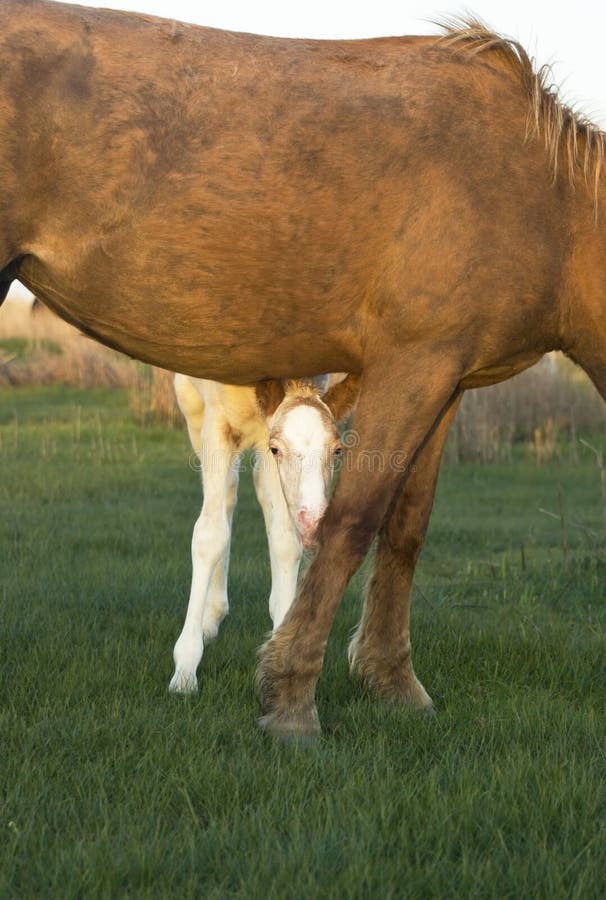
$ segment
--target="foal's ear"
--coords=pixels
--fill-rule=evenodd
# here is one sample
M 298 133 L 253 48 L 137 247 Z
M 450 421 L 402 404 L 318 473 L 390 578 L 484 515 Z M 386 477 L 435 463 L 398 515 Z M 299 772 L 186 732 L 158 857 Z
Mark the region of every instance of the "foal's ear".
M 259 408 L 263 416 L 267 418 L 272 416 L 284 398 L 285 394 L 283 385 L 280 380 L 273 379 L 270 379 L 257 383 L 255 387 L 256 399 Z
M 348 374 L 345 379 L 331 386 L 321 399 L 328 407 L 334 418 L 338 422 L 342 421 L 348 417 L 355 407 L 358 397 L 360 381 L 360 376 Z

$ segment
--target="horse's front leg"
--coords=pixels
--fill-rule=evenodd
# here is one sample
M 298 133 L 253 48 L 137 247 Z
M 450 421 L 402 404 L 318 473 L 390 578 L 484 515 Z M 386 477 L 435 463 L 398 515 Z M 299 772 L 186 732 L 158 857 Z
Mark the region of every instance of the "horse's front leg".
M 424 542 L 432 508 L 444 444 L 458 405 L 457 400 L 450 408 L 414 461 L 413 469 L 379 531 L 373 574 L 367 586 L 362 618 L 349 648 L 350 666 L 384 696 L 402 700 L 419 709 L 431 709 L 431 699 L 414 673 L 411 654 L 410 627 L 410 599 L 415 567 Z
M 204 419 L 202 447 L 200 456 L 204 497 L 201 513 L 194 527 L 192 539 L 192 579 L 189 602 L 184 626 L 174 648 L 175 671 L 169 686 L 172 692 L 189 693 L 197 690 L 196 671 L 203 654 L 204 638 L 216 634 L 220 620 L 227 610 L 226 582 L 228 557 L 231 532 L 231 517 L 237 489 L 237 462 L 232 446 L 222 437 L 227 430 L 209 414 Z
M 302 545 L 291 517 L 284 496 L 275 459 L 269 452 L 258 453 L 254 471 L 255 490 L 264 515 L 269 549 L 272 581 L 269 608 L 274 630 L 280 625 L 295 596 L 299 566 L 302 553 Z
M 330 628 L 341 597 L 350 578 L 362 561 L 406 473 L 407 466 L 455 399 L 462 368 L 456 360 L 421 356 L 412 352 L 415 371 L 403 371 L 384 357 L 382 367 L 365 371 L 363 376 L 355 423 L 360 442 L 344 461 L 336 490 L 319 530 L 319 549 L 301 584 L 296 598 L 280 627 L 263 649 L 257 676 L 257 686 L 263 714 L 260 724 L 274 734 L 286 736 L 316 735 L 320 730 L 314 696 Z M 391 388 L 398 392 L 386 398 L 384 393 Z

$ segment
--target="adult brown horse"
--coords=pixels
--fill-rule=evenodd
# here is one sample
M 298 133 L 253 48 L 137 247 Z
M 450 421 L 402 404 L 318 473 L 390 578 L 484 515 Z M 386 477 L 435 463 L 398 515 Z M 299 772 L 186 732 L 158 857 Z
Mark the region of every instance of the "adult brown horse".
M 462 389 L 505 379 L 557 347 L 579 362 L 606 396 L 606 216 L 601 171 L 606 138 L 562 106 L 534 72 L 523 49 L 470 23 L 441 36 L 339 42 L 293 41 L 214 31 L 152 18 L 35 0 L 3 0 L 0 10 L 0 263 L 2 289 L 16 276 L 58 313 L 101 341 L 142 359 L 195 376 L 242 384 L 339 370 L 362 375 L 355 427 L 361 440 L 345 467 L 321 527 L 319 548 L 286 620 L 264 649 L 257 679 L 266 727 L 274 733 L 305 734 L 320 730 L 313 696 L 332 619 L 346 584 L 379 532 L 376 567 L 352 653 L 354 665 L 383 692 L 423 707 L 431 702 L 412 671 L 408 625 L 411 572 L 427 525 L 444 434 Z M 402 461 L 415 462 L 416 472 L 407 480 Z

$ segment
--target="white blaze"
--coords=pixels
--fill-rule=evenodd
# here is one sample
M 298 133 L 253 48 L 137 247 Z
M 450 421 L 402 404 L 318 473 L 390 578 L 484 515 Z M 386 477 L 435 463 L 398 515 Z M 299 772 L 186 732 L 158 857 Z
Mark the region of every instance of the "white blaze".
M 325 418 L 316 407 L 302 402 L 287 412 L 281 422 L 280 436 L 281 452 L 278 464 L 283 492 L 293 520 L 302 534 L 314 531 L 328 503 L 333 464 L 332 450 L 336 435 L 334 428 L 327 428 Z

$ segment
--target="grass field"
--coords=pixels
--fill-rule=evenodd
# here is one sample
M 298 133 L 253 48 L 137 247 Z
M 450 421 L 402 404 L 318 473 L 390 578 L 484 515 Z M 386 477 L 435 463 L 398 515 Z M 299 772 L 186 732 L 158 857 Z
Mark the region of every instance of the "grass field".
M 195 698 L 170 697 L 171 650 L 183 620 L 189 581 L 189 539 L 200 501 L 185 433 L 133 424 L 124 391 L 81 391 L 47 387 L 0 390 L 1 711 L 0 716 L 0 897 L 351 898 L 600 898 L 606 895 L 606 535 L 599 473 L 593 454 L 581 445 L 578 463 L 555 462 L 539 467 L 521 449 L 510 464 L 448 466 L 443 470 L 433 523 L 418 573 L 412 621 L 417 672 L 436 702 L 438 716 L 430 721 L 366 695 L 348 675 L 345 650 L 359 611 L 364 572 L 355 577 L 337 618 L 317 695 L 325 736 L 311 748 L 277 745 L 256 728 L 253 683 L 256 649 L 268 627 L 269 574 L 262 523 L 246 472 L 242 477 L 230 583 L 232 613 L 202 661 L 201 691 Z

